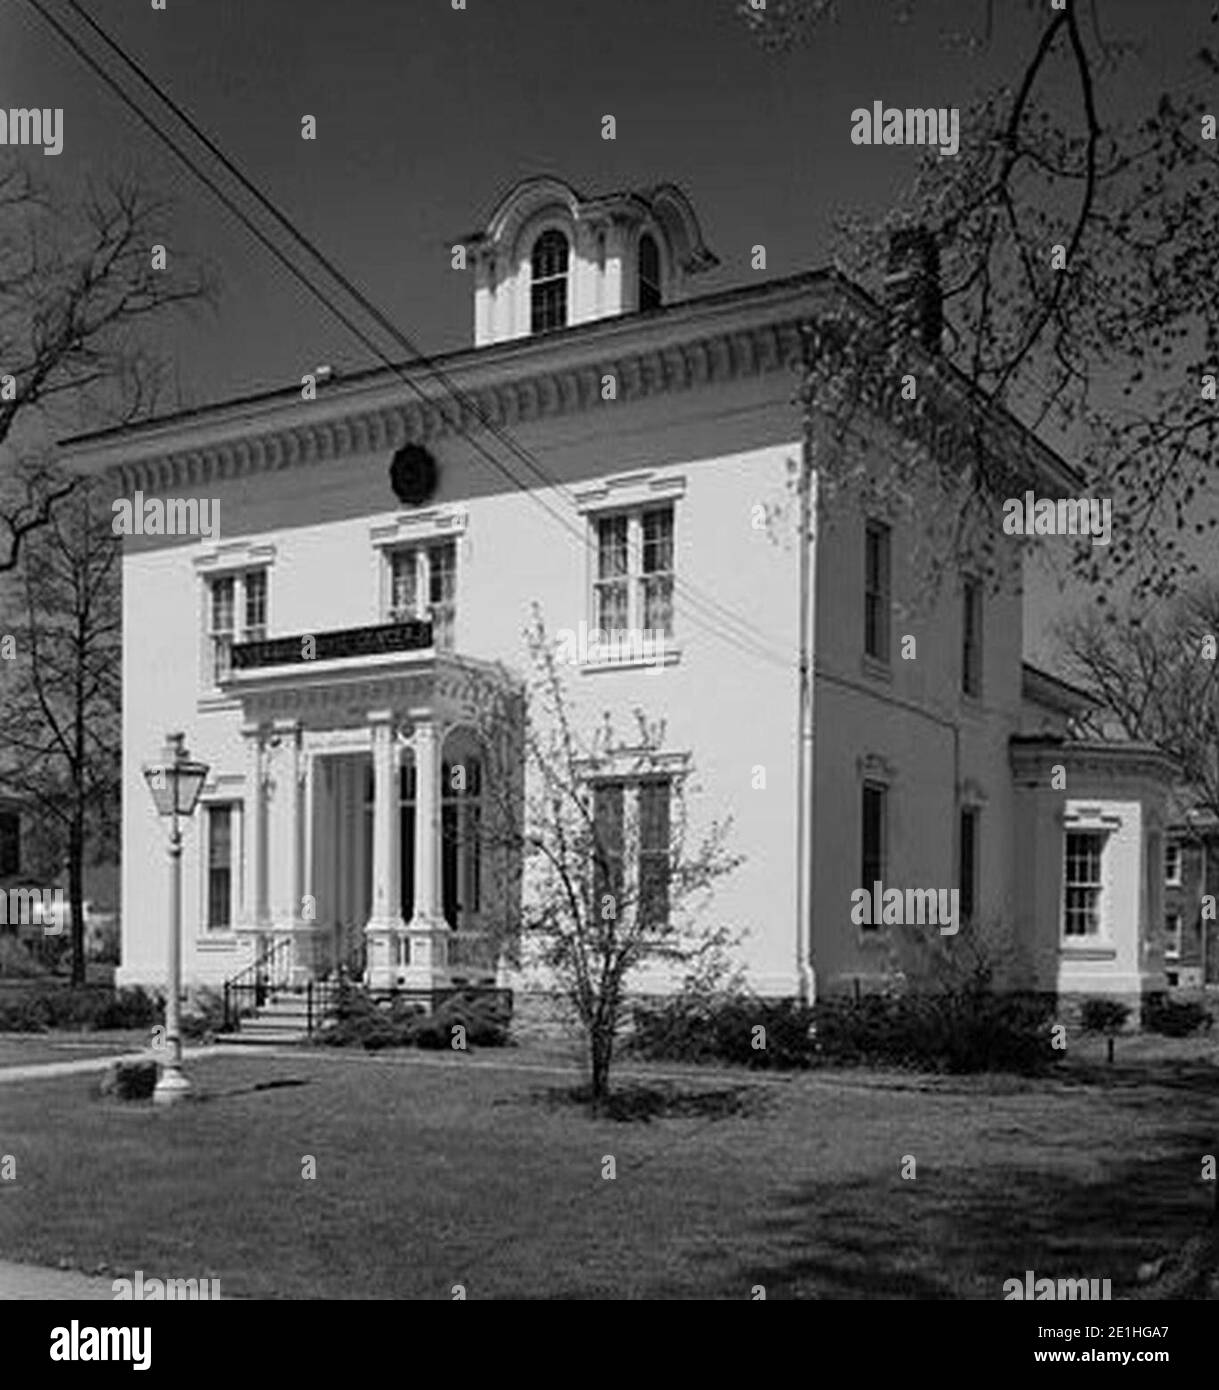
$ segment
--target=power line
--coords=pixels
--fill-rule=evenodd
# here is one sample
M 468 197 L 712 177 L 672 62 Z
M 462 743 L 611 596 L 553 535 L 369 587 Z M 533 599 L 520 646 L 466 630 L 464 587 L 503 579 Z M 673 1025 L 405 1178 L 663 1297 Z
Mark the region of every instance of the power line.
M 473 414 L 547 486 L 565 495 L 563 484 L 548 474 L 526 449 L 487 416 L 480 406 L 407 336 L 399 330 L 337 266 L 268 199 L 175 101 L 73 0 L 67 0 L 70 7 L 142 83 L 160 99 L 291 238 L 407 353 L 435 376 L 451 397 Z M 259 229 L 238 205 L 158 126 L 60 22 L 48 12 L 41 0 L 26 0 L 88 66 L 224 204 L 274 257 L 420 398 L 434 404 L 433 399 L 394 362 Z M 696 626 L 747 653 L 787 668 L 793 663 L 755 636 L 748 621 L 694 585 L 675 578 L 673 583 L 694 613 L 688 615 Z M 450 422 L 490 464 L 589 550 L 593 549 L 591 536 L 554 510 L 528 483 L 524 483 L 466 429 L 460 414 Z M 711 624 L 697 621 L 699 613 L 711 620 Z

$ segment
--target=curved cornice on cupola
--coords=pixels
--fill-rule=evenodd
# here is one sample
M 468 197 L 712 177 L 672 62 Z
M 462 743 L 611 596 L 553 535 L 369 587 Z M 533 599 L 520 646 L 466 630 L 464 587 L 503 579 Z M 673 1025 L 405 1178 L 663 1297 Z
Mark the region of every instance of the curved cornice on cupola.
M 688 274 L 696 274 L 713 268 L 719 264 L 719 258 L 705 245 L 697 218 L 685 193 L 674 184 L 664 183 L 647 190 L 644 196 L 650 205 L 653 215 L 663 228 L 684 272 Z
M 574 223 L 578 220 L 586 200 L 566 182 L 553 176 L 535 176 L 519 181 L 497 203 L 484 228 L 467 239 L 468 244 L 488 248 L 511 247 L 515 242 L 521 227 L 538 212 L 557 205 L 561 206 Z

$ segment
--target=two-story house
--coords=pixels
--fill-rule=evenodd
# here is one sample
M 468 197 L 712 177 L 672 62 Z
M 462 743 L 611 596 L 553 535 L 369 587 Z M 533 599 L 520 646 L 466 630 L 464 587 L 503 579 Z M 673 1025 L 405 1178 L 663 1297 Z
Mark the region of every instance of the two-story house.
M 1164 760 L 1149 749 L 1073 741 L 1068 728 L 1078 692 L 1024 665 L 1019 560 L 999 592 L 964 574 L 920 606 L 912 554 L 918 518 L 817 495 L 816 409 L 807 417 L 798 389 L 809 326 L 828 316 L 911 311 L 912 354 L 928 361 L 938 349 L 936 268 L 907 240 L 882 305 L 831 270 L 698 295 L 698 275 L 714 263 L 687 198 L 672 185 L 588 199 L 548 176 L 513 187 L 466 246 L 475 315 L 472 348 L 409 364 L 282 390 L 66 442 L 69 466 L 114 479 L 117 499 L 211 500 L 219 506 L 220 536 L 135 534 L 124 537 L 123 982 L 165 980 L 164 845 L 140 772 L 172 727 L 212 769 L 185 850 L 184 958 L 186 978 L 219 984 L 280 941 L 298 982 L 355 961 L 374 987 L 442 988 L 455 979 L 492 979 L 497 965 L 478 950 L 491 916 L 518 912 L 519 877 L 484 860 L 476 827 L 485 809 L 466 678 L 526 673 L 523 634 L 536 604 L 550 633 L 620 634 L 627 640 L 571 644 L 574 717 L 590 729 L 609 713 L 621 729 L 639 708 L 664 721 L 665 746 L 642 773 L 632 759 L 594 788 L 598 824 L 634 824 L 637 859 L 665 860 L 673 787 L 690 777 L 691 812 L 705 822 L 731 817 L 739 869 L 717 885 L 712 911 L 741 935 L 740 960 L 755 988 L 775 995 L 873 986 L 893 970 L 889 925 L 852 920 L 852 894 L 874 886 L 957 891 L 963 933 L 992 927 L 1009 947 L 1009 983 L 1051 991 L 1137 993 L 1158 985 Z M 1051 498 L 1079 491 L 1075 472 L 1007 416 L 994 424 L 1011 443 L 1013 476 Z M 793 516 L 793 481 L 807 461 L 815 528 L 805 566 Z M 866 425 L 876 452 L 893 446 L 880 417 Z M 800 647 L 812 653 L 811 686 L 800 684 Z M 455 789 L 449 768 L 476 769 Z

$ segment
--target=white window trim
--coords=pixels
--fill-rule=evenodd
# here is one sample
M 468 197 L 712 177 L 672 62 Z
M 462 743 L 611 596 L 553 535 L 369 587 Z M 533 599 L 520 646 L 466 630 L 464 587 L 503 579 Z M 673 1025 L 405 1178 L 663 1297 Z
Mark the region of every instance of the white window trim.
M 558 212 L 543 212 L 532 217 L 518 233 L 518 249 L 515 280 L 514 320 L 509 330 L 510 336 L 545 336 L 545 333 L 535 334 L 532 327 L 532 257 L 534 244 L 548 230 L 557 230 L 566 238 L 568 246 L 566 313 L 565 328 L 580 322 L 575 301 L 577 254 L 577 240 L 576 229 L 570 217 Z
M 238 644 L 246 639 L 246 596 L 245 575 L 255 571 L 266 575 L 265 621 L 263 625 L 267 638 L 271 633 L 271 562 L 256 559 L 247 564 L 230 563 L 227 555 L 224 563 L 211 568 L 196 560 L 196 567 L 201 576 L 199 599 L 200 606 L 199 707 L 205 709 L 239 707 L 239 700 L 224 693 L 214 678 L 212 639 L 212 584 L 215 580 L 232 579 L 234 584 L 233 603 L 233 641 Z M 274 559 L 275 547 L 230 547 L 234 554 L 239 550 L 254 556 L 267 550 Z
M 1166 861 L 1165 868 L 1165 886 L 1176 887 L 1183 887 L 1184 856 L 1183 845 L 1176 843 L 1170 843 L 1165 846 L 1165 860 L 1168 860 L 1168 852 L 1171 848 L 1176 850 L 1176 872 L 1174 876 L 1169 874 Z
M 243 774 L 221 774 L 206 785 L 199 799 L 200 825 L 199 848 L 199 908 L 197 920 L 196 945 L 199 950 L 234 950 L 238 943 L 237 928 L 245 898 L 245 811 L 244 790 L 245 778 Z M 230 923 L 229 929 L 213 929 L 208 926 L 209 841 L 206 819 L 208 810 L 217 806 L 228 806 L 232 812 L 231 841 Z
M 678 474 L 664 474 L 649 470 L 608 478 L 594 485 L 578 489 L 574 494 L 577 510 L 585 514 L 603 511 L 625 511 L 683 497 L 686 491 L 686 476 Z
M 627 516 L 628 584 L 628 631 L 639 633 L 639 646 L 628 649 L 628 656 L 585 656 L 577 665 L 582 673 L 645 668 L 659 669 L 680 662 L 682 646 L 676 637 L 644 644 L 638 621 L 638 582 L 641 576 L 642 532 L 642 512 L 650 507 L 672 504 L 674 541 L 673 561 L 674 607 L 675 616 L 678 566 L 677 534 L 679 509 L 677 504 L 687 491 L 685 475 L 661 474 L 649 470 L 616 476 L 574 492 L 575 505 L 589 529 L 586 551 L 585 604 L 585 627 L 590 637 L 595 628 L 598 558 L 597 521 L 616 515 Z
M 1122 818 L 1117 815 L 1103 812 L 1097 807 L 1083 807 L 1063 815 L 1062 861 L 1063 871 L 1059 896 L 1059 938 L 1060 950 L 1066 953 L 1086 953 L 1097 949 L 1113 947 L 1111 914 L 1107 909 L 1113 893 L 1111 852 L 1114 833 L 1122 826 Z M 1065 931 L 1066 913 L 1066 836 L 1069 831 L 1094 832 L 1103 834 L 1105 838 L 1101 848 L 1101 896 L 1100 929 L 1093 935 L 1068 936 Z
M 462 534 L 468 529 L 469 517 L 466 507 L 445 505 L 397 515 L 389 521 L 372 526 L 369 533 L 371 544 L 378 548 L 393 548 L 426 542 L 431 539 Z
M 194 561 L 196 572 L 207 576 L 222 575 L 235 571 L 263 568 L 269 569 L 275 562 L 278 548 L 272 543 L 235 541 L 226 543 L 197 556 Z

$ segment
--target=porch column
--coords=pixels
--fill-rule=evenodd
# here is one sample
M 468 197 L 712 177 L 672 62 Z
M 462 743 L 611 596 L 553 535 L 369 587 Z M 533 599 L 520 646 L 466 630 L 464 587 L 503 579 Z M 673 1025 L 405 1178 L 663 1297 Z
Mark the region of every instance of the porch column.
M 412 743 L 416 772 L 414 862 L 415 886 L 414 911 L 407 930 L 409 945 L 409 963 L 403 973 L 404 983 L 412 989 L 431 991 L 448 983 L 448 955 L 449 933 L 443 914 L 441 860 L 441 826 L 442 730 L 432 710 L 412 711 L 413 729 Z
M 400 813 L 397 741 L 392 710 L 370 713 L 374 783 L 372 910 L 367 926 L 369 983 L 376 988 L 392 987 L 396 983 L 398 970 L 398 943 L 402 927 L 399 861 L 400 851 Z
M 265 929 L 270 921 L 267 885 L 267 812 L 265 756 L 264 747 L 265 727 L 257 724 L 246 724 L 241 731 L 246 741 L 247 764 L 246 779 L 246 816 L 249 828 L 245 916 L 248 926 Z
M 441 892 L 441 834 L 440 823 L 442 763 L 440 753 L 440 730 L 433 716 L 427 713 L 415 718 L 413 741 L 416 775 L 416 808 L 414 853 L 415 875 L 415 902 L 411 925 L 415 927 L 445 928 Z
M 289 865 L 283 915 L 289 927 L 300 920 L 302 907 L 301 900 L 304 892 L 303 835 L 304 806 L 303 801 L 303 773 L 304 769 L 303 730 L 299 720 L 276 721 L 275 732 L 286 744 L 289 755 L 287 810 L 288 815 Z
M 283 918 L 283 926 L 288 934 L 291 981 L 294 986 L 303 986 L 313 975 L 312 937 L 307 925 L 302 923 L 303 897 L 305 892 L 304 863 L 305 810 L 304 785 L 306 762 L 303 744 L 303 724 L 298 720 L 276 721 L 275 732 L 285 743 L 289 756 L 287 798 L 289 859 Z

